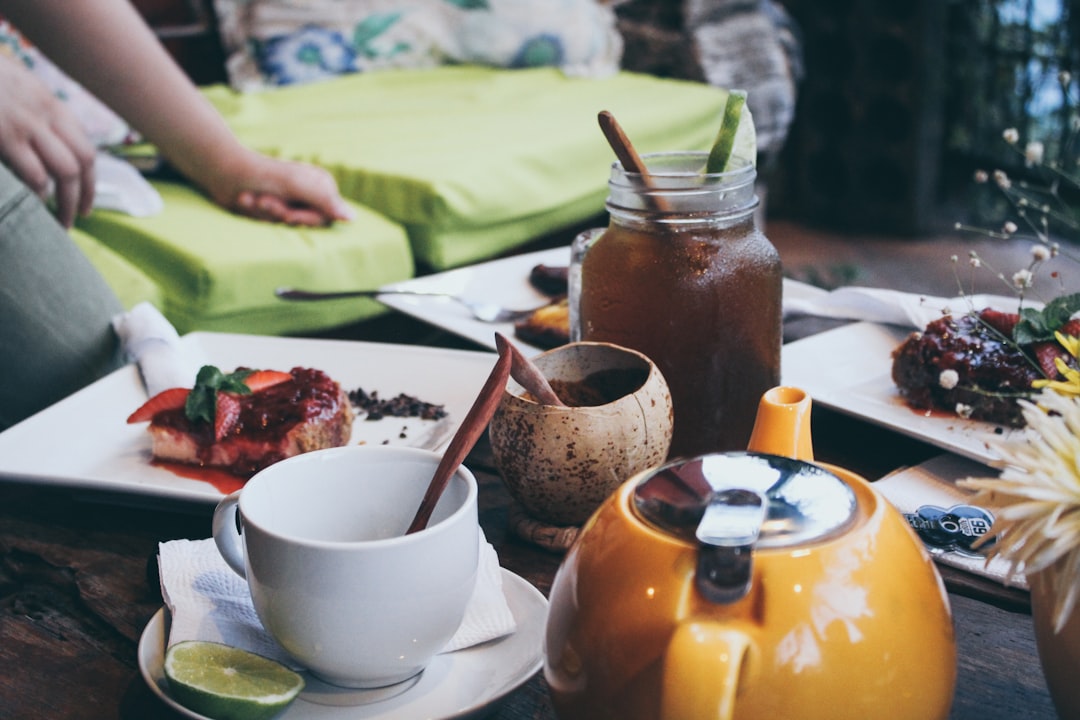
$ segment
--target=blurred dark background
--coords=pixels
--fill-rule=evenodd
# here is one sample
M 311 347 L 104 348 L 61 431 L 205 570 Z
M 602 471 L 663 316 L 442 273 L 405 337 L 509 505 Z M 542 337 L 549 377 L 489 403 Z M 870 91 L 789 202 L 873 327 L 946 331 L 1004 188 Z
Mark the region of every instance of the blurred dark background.
M 807 71 L 800 90 L 795 121 L 777 174 L 770 185 L 770 211 L 833 229 L 898 234 L 936 232 L 959 221 L 994 223 L 1008 212 L 993 187 L 972 182 L 974 171 L 1003 169 L 1018 179 L 1044 180 L 1037 169 L 1025 167 L 1022 157 L 1001 138 L 1005 128 L 1016 128 L 1023 144 L 1030 138 L 1045 143 L 1045 163 L 1077 171 L 1076 128 L 1077 69 L 1080 65 L 1080 0 L 783 0 L 801 29 Z M 1069 101 L 1058 77 L 1070 72 Z

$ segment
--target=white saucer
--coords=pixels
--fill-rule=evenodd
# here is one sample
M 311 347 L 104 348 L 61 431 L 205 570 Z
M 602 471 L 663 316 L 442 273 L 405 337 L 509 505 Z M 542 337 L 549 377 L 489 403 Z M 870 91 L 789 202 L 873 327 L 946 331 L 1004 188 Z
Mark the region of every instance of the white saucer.
M 518 627 L 512 635 L 470 648 L 436 656 L 417 680 L 378 690 L 350 690 L 327 685 L 308 675 L 304 676 L 307 684 L 299 698 L 276 720 L 355 720 L 371 718 L 391 718 L 395 720 L 456 719 L 477 717 L 532 677 L 541 667 L 548 601 L 534 586 L 515 574 L 502 569 L 503 590 Z M 167 704 L 185 717 L 206 720 L 205 716 L 192 712 L 171 698 L 163 670 L 166 635 L 167 610 L 163 607 L 150 620 L 142 633 L 137 652 L 140 672 L 152 691 Z

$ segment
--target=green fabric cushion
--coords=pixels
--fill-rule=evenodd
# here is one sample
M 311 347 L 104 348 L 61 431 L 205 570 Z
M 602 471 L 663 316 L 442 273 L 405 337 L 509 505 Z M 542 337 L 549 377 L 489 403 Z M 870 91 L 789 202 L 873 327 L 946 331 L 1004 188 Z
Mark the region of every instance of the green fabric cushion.
M 164 303 L 164 294 L 160 286 L 137 267 L 94 238 L 75 227 L 68 232 L 74 243 L 90 261 L 120 299 L 125 309 L 129 309 L 142 302 L 149 302 L 160 308 Z
M 257 221 L 228 213 L 185 184 L 154 181 L 165 203 L 162 213 L 141 219 L 117 212 L 98 210 L 77 222 L 80 227 L 149 275 L 161 288 L 165 297 L 160 309 L 179 331 L 210 330 L 265 334 L 301 333 L 330 328 L 372 317 L 385 311 L 385 307 L 372 300 L 350 300 L 301 303 L 282 301 L 274 296 L 274 288 L 287 285 L 315 289 L 372 288 L 411 277 L 415 269 L 407 237 L 402 227 L 363 207 L 354 207 L 357 219 L 325 228 L 302 228 Z
M 347 75 L 312 84 L 283 87 L 260 93 L 240 94 L 223 85 L 203 89 L 244 143 L 267 153 L 322 164 L 336 175 L 343 193 L 407 227 L 417 261 L 436 271 L 492 257 L 536 238 L 602 214 L 609 164 L 615 159 L 597 124 L 598 111 L 611 110 L 640 152 L 709 148 L 716 134 L 727 93 L 713 86 L 623 72 L 603 79 L 572 78 L 553 68 L 509 70 L 469 66 L 444 67 Z

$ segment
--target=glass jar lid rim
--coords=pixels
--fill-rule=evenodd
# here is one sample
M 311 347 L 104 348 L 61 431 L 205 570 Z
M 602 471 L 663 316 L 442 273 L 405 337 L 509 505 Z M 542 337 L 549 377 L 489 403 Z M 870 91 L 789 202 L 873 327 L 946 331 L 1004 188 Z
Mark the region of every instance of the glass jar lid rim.
M 692 172 L 691 168 L 676 169 L 667 167 L 654 167 L 649 161 L 661 161 L 653 165 L 685 159 L 687 163 L 694 161 L 700 164 L 695 173 L 708 178 L 737 180 L 756 176 L 756 164 L 743 158 L 735 158 L 740 164 L 733 169 L 720 172 L 706 173 L 704 168 L 710 153 L 702 151 L 661 151 L 641 154 L 640 157 L 648 169 L 648 175 L 653 178 L 676 177 L 685 177 Z M 620 174 L 630 177 L 641 177 L 643 173 L 627 170 L 618 159 L 611 163 L 612 174 Z

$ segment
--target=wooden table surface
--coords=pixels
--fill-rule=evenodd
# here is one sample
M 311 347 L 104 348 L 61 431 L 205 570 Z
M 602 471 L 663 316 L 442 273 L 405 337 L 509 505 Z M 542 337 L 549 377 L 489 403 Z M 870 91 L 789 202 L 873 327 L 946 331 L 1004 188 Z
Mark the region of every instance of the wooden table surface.
M 178 717 L 149 691 L 138 671 L 135 646 L 146 623 L 162 604 L 156 573 L 157 543 L 175 538 L 209 538 L 211 507 L 147 507 L 128 498 L 94 496 L 58 488 L 0 482 L 0 718 L 60 720 L 118 718 L 133 719 Z M 1026 594 L 961 572 L 943 570 L 954 615 L 958 647 L 959 675 L 951 718 L 977 720 L 1055 717 L 1039 664 Z M 916 464 L 937 454 L 939 450 L 836 413 L 815 407 L 812 426 L 818 460 L 848 467 L 874 481 L 897 467 Z M 505 567 L 547 593 L 562 556 L 525 543 L 507 529 L 511 500 L 491 466 L 488 450 L 482 443 L 467 461 L 481 481 L 481 524 Z M 542 674 L 536 675 L 493 710 L 491 718 L 554 718 Z M 403 318 L 383 322 L 392 339 L 417 338 L 424 343 L 463 347 L 460 342 L 418 327 L 404 333 Z

